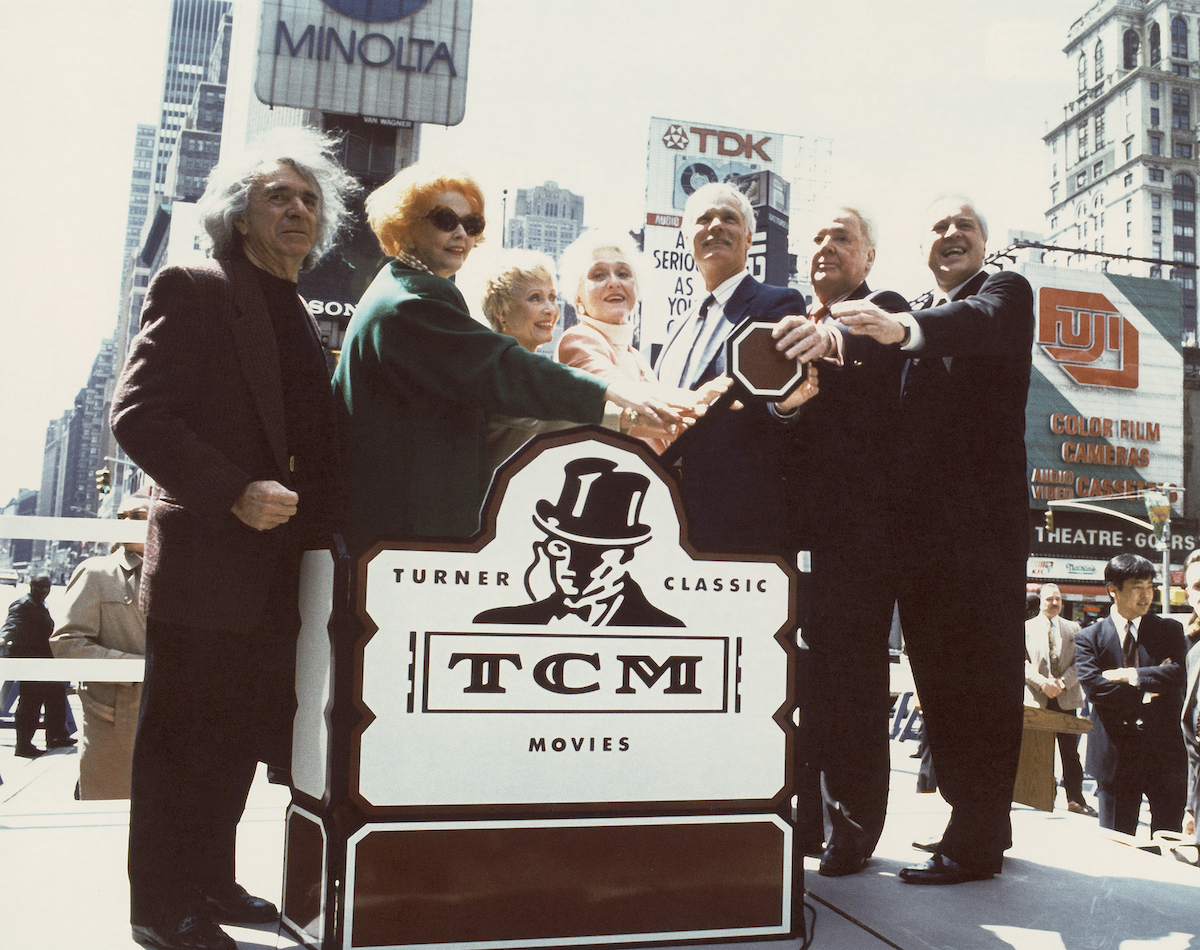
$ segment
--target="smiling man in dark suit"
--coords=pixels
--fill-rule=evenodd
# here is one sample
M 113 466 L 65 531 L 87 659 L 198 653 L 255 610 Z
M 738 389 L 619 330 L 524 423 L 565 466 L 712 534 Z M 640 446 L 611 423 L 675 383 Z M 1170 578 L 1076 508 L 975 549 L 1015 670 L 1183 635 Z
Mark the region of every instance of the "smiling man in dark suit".
M 901 881 L 914 884 L 949 884 L 986 879 L 1001 871 L 1004 853 L 1011 844 L 1010 811 L 1023 725 L 1025 584 L 1028 549 L 1028 508 L 1024 430 L 1034 328 L 1032 288 L 1020 274 L 984 271 L 987 223 L 969 200 L 958 196 L 938 200 L 929 210 L 925 249 L 936 286 L 925 309 L 894 315 L 869 302 L 846 301 L 831 308 L 832 315 L 850 330 L 899 348 L 906 354 L 897 431 L 897 481 L 890 502 L 898 564 L 899 611 L 941 794 L 952 806 L 951 818 L 929 861 L 900 871 Z M 948 591 L 969 590 L 976 612 L 988 622 L 964 627 L 960 604 Z
M 1151 807 L 1151 830 L 1180 831 L 1185 808 L 1187 758 L 1180 722 L 1183 703 L 1187 644 L 1180 623 L 1149 612 L 1155 592 L 1153 564 L 1141 556 L 1125 553 L 1111 559 L 1105 569 L 1105 582 L 1113 603 L 1110 615 L 1076 634 L 1076 671 L 1093 710 L 1093 728 L 1087 740 L 1087 769 L 1097 780 L 1100 827 L 1136 835 L 1143 794 Z
M 791 505 L 780 515 L 788 521 L 789 549 L 811 553 L 807 595 L 801 604 L 802 632 L 810 662 L 808 695 L 802 697 L 807 766 L 819 771 L 825 846 L 818 873 L 829 877 L 860 872 L 878 841 L 885 820 L 890 774 L 888 714 L 890 708 L 888 639 L 891 629 L 895 592 L 884 496 L 894 477 L 894 440 L 902 354 L 866 336 L 846 334 L 830 316 L 830 307 L 845 300 L 867 300 L 890 312 L 907 310 L 907 300 L 893 291 L 872 292 L 866 281 L 876 257 L 874 224 L 858 209 L 840 206 L 823 215 L 816 231 L 810 274 L 816 297 L 807 317 L 785 318 L 773 331 L 785 355 L 798 355 L 793 348 L 814 325 L 835 332 L 836 354 L 821 362 L 820 393 L 793 417 L 778 413 L 788 424 L 782 464 Z M 812 492 L 814 485 L 853 486 L 852 511 Z M 859 575 L 867 582 L 847 598 L 846 579 Z M 801 767 L 797 781 L 803 799 L 810 774 Z
M 164 268 L 150 284 L 136 337 L 113 403 L 112 429 L 127 454 L 155 480 L 139 599 L 147 620 L 146 673 L 133 759 L 129 854 L 132 935 L 138 943 L 163 950 L 234 950 L 236 944 L 216 923 L 269 923 L 279 916 L 273 903 L 247 894 L 235 878 L 236 832 L 258 760 L 287 770 L 293 714 L 300 558 L 305 548 L 327 546 L 340 516 L 342 485 L 332 390 L 316 325 L 296 291 L 297 275 L 330 249 L 348 214 L 345 197 L 357 186 L 332 157 L 333 142 L 309 128 L 273 132 L 214 169 L 199 209 L 216 261 L 210 267 Z

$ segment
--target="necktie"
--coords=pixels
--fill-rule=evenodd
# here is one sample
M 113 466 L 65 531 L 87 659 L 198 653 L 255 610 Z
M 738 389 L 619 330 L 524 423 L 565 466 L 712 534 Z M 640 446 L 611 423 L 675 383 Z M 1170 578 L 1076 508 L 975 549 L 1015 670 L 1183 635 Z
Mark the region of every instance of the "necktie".
M 1137 647 L 1136 634 L 1131 620 L 1127 625 L 1126 637 L 1122 649 L 1122 658 L 1123 662 L 1126 667 L 1137 667 Z
M 1053 620 L 1048 620 L 1049 666 L 1051 676 L 1057 679 L 1059 675 L 1059 661 Z
M 691 344 L 683 368 L 681 376 L 681 386 L 688 388 L 693 358 L 703 346 L 704 329 L 707 314 L 711 306 L 715 301 L 715 296 L 710 292 L 701 304 L 698 314 Z

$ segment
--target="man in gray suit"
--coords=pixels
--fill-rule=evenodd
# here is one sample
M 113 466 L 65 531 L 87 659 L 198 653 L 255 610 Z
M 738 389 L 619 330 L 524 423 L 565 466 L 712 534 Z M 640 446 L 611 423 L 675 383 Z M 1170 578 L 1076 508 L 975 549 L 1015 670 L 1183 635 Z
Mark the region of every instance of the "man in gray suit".
M 1075 635 L 1080 629 L 1079 624 L 1061 617 L 1062 597 L 1057 585 L 1048 582 L 1039 589 L 1040 613 L 1025 623 L 1026 652 L 1025 679 L 1027 689 L 1026 704 L 1076 716 L 1083 703 L 1083 694 L 1074 665 Z M 1097 817 L 1097 812 L 1083 799 L 1082 786 L 1083 771 L 1078 752 L 1079 733 L 1057 733 L 1057 741 L 1063 768 L 1063 786 L 1066 791 L 1069 812 Z

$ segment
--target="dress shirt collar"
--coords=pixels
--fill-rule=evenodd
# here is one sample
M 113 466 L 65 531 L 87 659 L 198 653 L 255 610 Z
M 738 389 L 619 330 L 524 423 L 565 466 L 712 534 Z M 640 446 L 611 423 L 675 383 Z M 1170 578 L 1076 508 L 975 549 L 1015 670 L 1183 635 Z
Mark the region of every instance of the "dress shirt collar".
M 826 303 L 822 303 L 819 298 L 814 295 L 813 301 L 809 309 L 809 315 L 812 316 L 824 310 L 826 311 L 822 317 L 822 321 L 829 319 L 828 309 L 834 305 L 848 299 L 855 290 L 851 290 Z
M 123 568 L 128 572 L 132 572 L 137 570 L 141 567 L 143 560 L 142 555 L 135 553 L 122 544 L 118 547 L 121 553 L 120 560 Z
M 713 306 L 720 307 L 722 311 L 735 290 L 749 274 L 748 269 L 744 269 L 720 284 L 710 292 L 715 301 Z M 709 316 L 713 311 L 713 307 L 709 308 Z M 697 313 L 700 308 L 697 304 Z
M 948 291 L 943 291 L 936 284 L 932 291 L 932 300 L 935 302 L 943 298 L 948 301 L 953 301 L 961 290 L 981 273 L 985 272 L 983 267 L 969 278 Z
M 1116 628 L 1121 640 L 1122 644 L 1124 644 L 1127 628 L 1130 618 L 1123 617 L 1114 605 L 1110 612 L 1110 616 Z M 1141 617 L 1132 619 L 1134 634 L 1137 635 L 1140 628 Z

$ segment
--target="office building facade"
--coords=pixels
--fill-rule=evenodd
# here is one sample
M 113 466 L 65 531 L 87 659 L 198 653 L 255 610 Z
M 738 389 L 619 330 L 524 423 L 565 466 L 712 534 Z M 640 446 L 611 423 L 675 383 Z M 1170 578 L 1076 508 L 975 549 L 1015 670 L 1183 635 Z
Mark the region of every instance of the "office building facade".
M 1046 214 L 1048 243 L 1075 251 L 1069 255 L 1055 254 L 1047 263 L 1175 280 L 1182 289 L 1181 331 L 1185 342 L 1195 344 L 1197 324 L 1196 262 L 1196 191 L 1200 176 L 1197 105 L 1200 95 L 1200 3 L 1183 0 L 1101 0 L 1070 26 L 1065 51 L 1074 97 L 1064 104 L 1062 121 L 1045 135 L 1051 168 L 1049 205 Z M 1099 252 L 1143 260 L 1118 260 L 1098 256 Z

